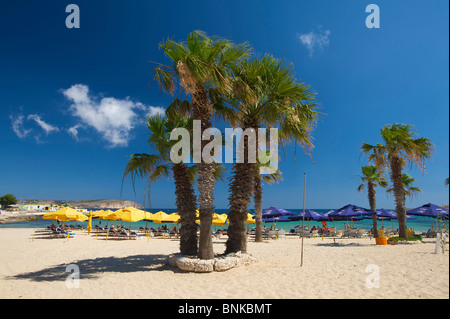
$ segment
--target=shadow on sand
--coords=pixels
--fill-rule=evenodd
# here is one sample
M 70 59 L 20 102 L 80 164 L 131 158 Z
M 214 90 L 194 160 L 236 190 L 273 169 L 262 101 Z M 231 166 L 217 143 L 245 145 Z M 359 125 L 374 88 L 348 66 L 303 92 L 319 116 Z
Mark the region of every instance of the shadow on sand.
M 4 278 L 8 280 L 27 279 L 38 282 L 48 282 L 66 280 L 70 273 L 70 269 L 66 272 L 67 265 L 74 264 L 79 267 L 80 279 L 96 278 L 102 273 L 108 272 L 121 273 L 127 273 L 149 271 L 158 271 L 167 270 L 175 272 L 183 272 L 167 264 L 167 255 L 132 255 L 134 256 L 120 257 L 104 257 L 92 259 L 77 260 L 70 263 L 57 265 L 32 272 L 28 272 Z

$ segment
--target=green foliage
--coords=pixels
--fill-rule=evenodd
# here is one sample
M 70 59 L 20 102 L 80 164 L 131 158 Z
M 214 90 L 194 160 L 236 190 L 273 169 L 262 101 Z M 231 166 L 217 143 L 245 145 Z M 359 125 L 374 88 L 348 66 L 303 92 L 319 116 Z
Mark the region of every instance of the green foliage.
M 13 205 L 17 203 L 17 200 L 15 196 L 11 194 L 7 194 L 1 197 L 0 198 L 0 205 L 4 208 L 5 208 L 10 205 Z
M 390 237 L 388 241 L 396 242 L 403 241 L 419 241 L 421 240 L 417 237 L 413 236 L 412 237 L 408 237 L 405 239 L 406 238 L 396 237 Z

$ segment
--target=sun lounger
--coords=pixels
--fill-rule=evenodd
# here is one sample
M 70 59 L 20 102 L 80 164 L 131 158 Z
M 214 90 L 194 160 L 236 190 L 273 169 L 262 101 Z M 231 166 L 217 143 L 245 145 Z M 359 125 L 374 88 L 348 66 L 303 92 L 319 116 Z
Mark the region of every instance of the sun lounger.
M 122 233 L 121 231 L 118 235 L 119 238 L 124 238 L 128 239 L 129 237 L 128 232 L 127 234 L 124 230 Z
M 367 237 L 368 235 L 367 231 L 365 230 L 367 229 L 357 229 L 356 237 L 358 238 Z
M 344 232 L 344 237 L 349 237 L 347 238 L 353 237 L 357 237 L 358 235 L 358 231 L 355 229 L 351 229 Z
M 285 231 L 283 230 L 278 230 L 280 231 L 276 231 L 276 234 L 277 238 L 286 238 Z
M 276 237 L 277 233 L 276 231 L 269 231 L 268 234 L 268 238 L 270 239 L 274 238 L 273 239 Z
M 139 235 L 135 232 L 131 232 L 129 236 L 129 239 L 136 239 L 134 240 L 138 239 L 141 239 L 142 237 L 143 236 Z
M 426 237 L 429 238 L 435 238 L 437 237 L 437 233 L 436 229 L 429 229 L 427 232 Z

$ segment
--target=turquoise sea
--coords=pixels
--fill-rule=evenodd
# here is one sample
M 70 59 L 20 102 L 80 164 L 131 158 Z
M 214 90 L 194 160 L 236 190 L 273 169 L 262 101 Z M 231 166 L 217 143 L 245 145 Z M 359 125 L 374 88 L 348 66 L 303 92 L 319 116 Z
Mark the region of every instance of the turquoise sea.
M 40 219 L 36 221 L 22 222 L 16 223 L 0 224 L 0 228 L 44 228 L 51 224 L 53 221 Z M 421 217 L 417 217 L 417 220 L 408 220 L 407 223 L 408 228 L 413 228 L 417 231 L 426 231 L 431 228 L 432 222 L 435 229 L 437 226 L 437 221 L 433 219 Z M 301 225 L 303 221 L 292 221 L 288 222 L 275 222 L 275 227 L 278 229 L 283 229 L 287 231 L 291 230 L 296 226 Z M 149 222 L 141 221 L 133 223 L 132 222 L 131 229 L 138 229 L 141 227 L 157 228 L 161 226 L 160 224 Z M 372 219 L 364 219 L 362 220 L 353 222 L 353 226 L 359 228 L 365 228 L 369 231 L 372 227 Z M 397 220 L 378 220 L 378 228 L 383 225 L 387 228 L 398 228 L 398 224 Z M 147 209 L 147 211 L 154 213 L 159 211 L 163 211 L 168 214 L 176 212 L 176 209 Z M 344 224 L 348 222 L 351 226 L 351 221 L 335 221 L 334 226 L 338 229 L 344 229 Z M 321 222 L 309 221 L 309 227 L 322 227 Z M 325 213 L 333 209 L 312 209 L 321 214 Z M 87 222 L 68 222 L 68 224 L 76 224 L 81 225 L 85 228 L 87 226 Z M 103 221 L 93 220 L 93 225 L 100 223 L 103 227 L 108 222 L 104 220 Z M 228 209 L 216 209 L 215 212 L 219 214 L 228 213 Z M 293 213 L 301 212 L 301 209 L 290 209 Z M 214 226 L 213 224 L 212 229 L 221 229 L 223 226 Z M 263 223 L 266 227 L 270 227 L 274 223 Z M 332 227 L 333 223 L 330 221 L 327 222 L 328 227 Z M 124 226 L 129 228 L 129 223 L 125 221 Z M 112 224 L 117 225 L 119 222 L 115 221 L 108 224 Z M 254 225 L 248 225 L 248 229 L 254 228 Z M 169 224 L 168 227 L 171 228 L 175 226 Z M 253 209 L 249 213 L 254 214 Z M 308 226 L 306 219 L 304 224 Z M 448 228 L 448 221 L 445 222 Z M 442 225 L 442 220 L 438 222 Z M 226 224 L 223 228 L 227 228 Z

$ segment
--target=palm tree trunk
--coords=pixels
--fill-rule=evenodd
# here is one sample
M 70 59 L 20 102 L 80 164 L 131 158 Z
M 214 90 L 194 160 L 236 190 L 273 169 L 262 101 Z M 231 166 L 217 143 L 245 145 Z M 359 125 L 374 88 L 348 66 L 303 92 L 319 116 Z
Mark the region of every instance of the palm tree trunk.
M 196 197 L 192 183 L 189 178 L 187 166 L 183 163 L 172 165 L 172 168 L 174 175 L 176 190 L 175 189 L 177 210 L 180 216 L 181 227 L 180 230 L 180 252 L 184 255 L 197 255 L 198 250 L 197 249 L 197 226 L 195 222 L 196 216 Z
M 255 219 L 255 225 L 256 229 L 255 234 L 255 242 L 262 242 L 262 195 L 263 191 L 262 184 L 262 180 L 261 176 L 258 171 L 254 178 L 254 197 Z
M 215 168 L 213 163 L 205 163 L 202 158 L 201 164 L 199 162 L 197 171 L 198 175 L 198 187 L 199 195 L 198 199 L 200 223 L 200 236 L 198 254 L 199 259 L 214 259 L 214 253 L 211 232 L 212 216 L 214 212 L 214 188 L 215 180 L 213 175 Z M 201 132 L 212 127 L 211 120 L 213 114 L 205 88 L 197 87 L 197 90 L 192 95 L 193 114 L 195 119 L 201 121 Z M 203 150 L 204 147 L 209 141 L 201 139 L 201 149 Z
M 406 216 L 405 199 L 405 195 L 402 183 L 402 167 L 403 167 L 401 158 L 397 157 L 392 157 L 390 161 L 391 171 L 391 179 L 393 184 L 393 188 L 396 205 L 396 211 L 398 219 L 399 229 L 399 237 L 403 238 L 407 238 L 406 225 Z
M 243 143 L 244 146 L 242 150 L 244 154 L 239 151 L 238 154 L 239 158 L 244 158 L 243 163 L 235 163 L 233 167 L 233 175 L 231 178 L 229 203 L 230 201 L 229 216 L 230 224 L 227 231 L 228 237 L 226 244 L 226 254 L 240 251 L 244 253 L 247 251 L 246 222 L 249 204 L 254 193 L 254 184 L 255 168 L 259 168 L 258 163 L 248 163 L 248 153 L 249 145 L 247 136 L 243 135 L 239 143 Z M 252 127 L 256 129 L 254 125 L 249 125 L 248 123 L 244 125 L 243 132 L 247 127 Z
M 368 193 L 370 208 L 372 211 L 376 212 L 376 194 L 373 183 L 369 181 L 368 184 Z M 376 213 L 375 215 L 372 215 L 373 227 L 374 238 L 378 238 L 377 218 L 377 217 Z

